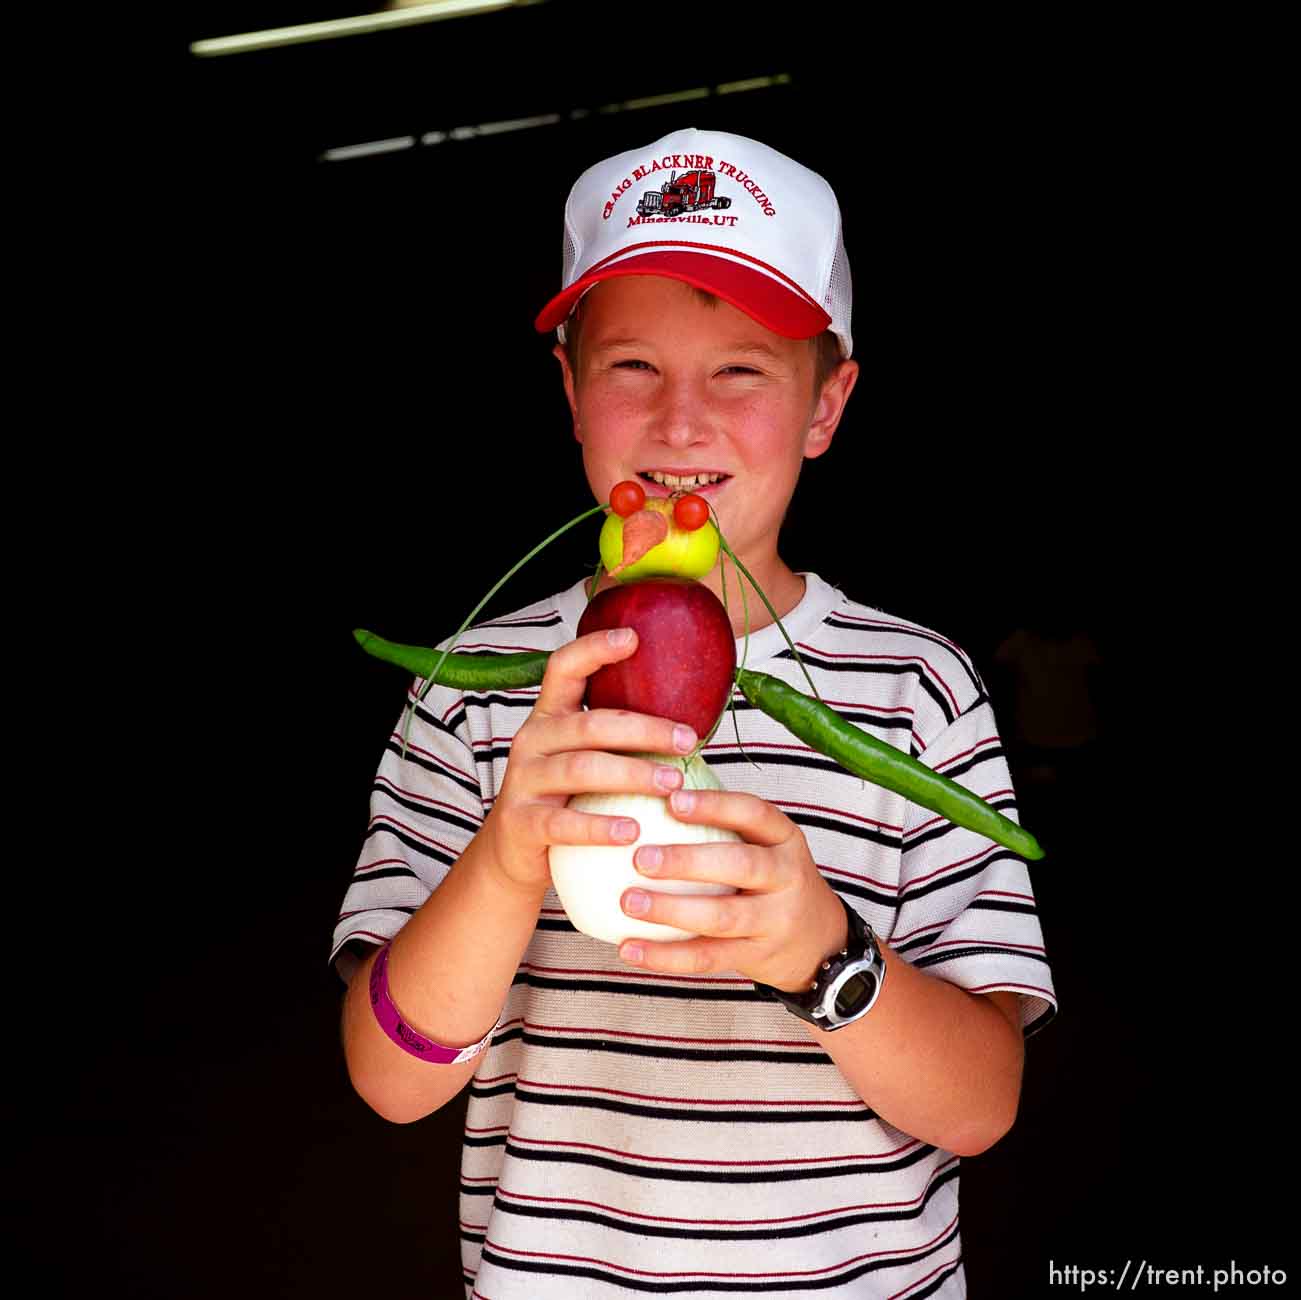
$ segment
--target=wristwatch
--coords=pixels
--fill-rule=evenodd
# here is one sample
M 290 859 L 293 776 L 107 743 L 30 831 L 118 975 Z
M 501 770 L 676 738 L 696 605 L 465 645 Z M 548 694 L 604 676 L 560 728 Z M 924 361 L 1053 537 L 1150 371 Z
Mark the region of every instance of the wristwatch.
M 854 1022 L 866 1015 L 877 1000 L 885 978 L 884 959 L 872 929 L 842 897 L 848 921 L 848 936 L 846 946 L 823 961 L 808 991 L 789 992 L 755 981 L 756 989 L 784 1004 L 791 1013 L 823 1030 L 829 1032 Z

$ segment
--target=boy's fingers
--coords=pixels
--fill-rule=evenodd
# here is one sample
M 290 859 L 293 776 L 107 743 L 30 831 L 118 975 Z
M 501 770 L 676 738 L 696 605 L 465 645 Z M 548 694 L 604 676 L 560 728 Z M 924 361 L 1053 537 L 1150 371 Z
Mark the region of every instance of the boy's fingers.
M 709 882 L 751 892 L 773 892 L 783 884 L 780 857 L 743 842 L 717 842 L 695 845 L 644 845 L 637 850 L 633 863 L 639 873 L 649 878 Z
M 733 939 L 751 937 L 760 932 L 764 913 L 764 899 L 742 894 L 708 895 L 676 895 L 653 890 L 633 888 L 625 891 L 619 902 L 624 913 L 638 920 L 671 926 L 703 937 Z
M 666 755 L 687 755 L 694 747 L 698 738 L 691 728 L 668 719 L 628 711 L 597 709 L 570 713 L 556 719 L 548 729 L 543 754 L 556 754 L 580 750 L 623 751 L 637 750 Z
M 731 941 L 707 938 L 670 942 L 659 942 L 640 939 L 626 940 L 618 949 L 620 959 L 644 969 L 666 974 L 697 975 L 738 969 L 738 957 L 734 955 L 741 949 L 741 941 Z
M 771 847 L 785 843 L 797 829 L 794 823 L 774 805 L 754 795 L 723 790 L 686 790 L 673 793 L 669 802 L 671 813 L 679 821 L 708 825 L 735 831 L 750 843 Z
M 630 628 L 594 632 L 578 638 L 552 653 L 546 667 L 535 711 L 549 715 L 571 714 L 581 709 L 587 678 L 603 666 L 626 658 L 636 650 L 637 634 Z
M 538 822 L 537 831 L 539 840 L 548 845 L 625 845 L 635 841 L 639 832 L 638 822 L 631 818 L 595 815 L 563 807 L 559 808 L 538 808 L 537 813 Z
M 529 779 L 529 787 L 535 795 L 571 795 L 589 793 L 627 793 L 653 795 L 662 798 L 682 784 L 682 774 L 677 768 L 654 763 L 646 759 L 593 751 L 571 751 L 550 756 L 537 764 Z

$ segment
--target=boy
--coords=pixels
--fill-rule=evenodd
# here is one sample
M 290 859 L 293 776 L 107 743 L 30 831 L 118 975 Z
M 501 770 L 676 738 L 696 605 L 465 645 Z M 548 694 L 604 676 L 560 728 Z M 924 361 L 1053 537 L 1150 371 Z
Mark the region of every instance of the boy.
M 379 766 L 371 828 L 335 934 L 334 959 L 348 982 L 343 1036 L 352 1083 L 376 1112 L 398 1123 L 425 1117 L 472 1081 L 462 1168 L 462 1250 L 468 1296 L 543 1300 L 667 1289 L 689 1295 L 964 1296 L 957 1203 L 959 1157 L 984 1151 L 1012 1125 L 1019 1095 L 1024 1037 L 1050 1019 L 1056 1004 L 1024 863 L 1004 849 L 839 770 L 756 710 L 738 712 L 744 754 L 721 728 L 706 753 L 727 788 L 672 802 L 675 817 L 734 829 L 742 843 L 637 851 L 649 888 L 626 891 L 626 912 L 698 932 L 693 941 L 605 945 L 573 930 L 548 883 L 547 846 L 635 840 L 636 825 L 566 809 L 568 796 L 589 790 L 669 794 L 681 776 L 632 753 L 687 753 L 697 738 L 666 719 L 581 708 L 586 677 L 636 649 L 632 632 L 575 636 L 585 596 L 581 579 L 568 591 L 474 630 L 461 649 L 552 649 L 545 682 L 535 690 L 469 696 L 435 687 L 419 711 L 405 763 L 392 743 Z M 768 594 L 829 704 L 1014 814 L 1011 786 L 986 692 L 965 653 L 939 635 L 852 601 L 811 573 L 794 573 L 777 554 L 777 536 L 804 458 L 826 453 L 858 375 L 850 332 L 850 285 L 836 198 L 824 180 L 788 158 L 744 137 L 688 130 L 595 165 L 576 182 L 567 205 L 563 290 L 538 316 L 539 330 L 562 329 L 557 355 L 590 486 L 598 501 L 631 477 L 659 496 L 685 484 L 711 500 L 731 545 Z M 747 665 L 802 684 L 780 632 L 754 599 Z M 843 1006 L 822 1005 L 809 988 L 824 961 L 864 976 Z M 656 876 L 707 879 L 737 886 L 727 898 L 656 895 Z

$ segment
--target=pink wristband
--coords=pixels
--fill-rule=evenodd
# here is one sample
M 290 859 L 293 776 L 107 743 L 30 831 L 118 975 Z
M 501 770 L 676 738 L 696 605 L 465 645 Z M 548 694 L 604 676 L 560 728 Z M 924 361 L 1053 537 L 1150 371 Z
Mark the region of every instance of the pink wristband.
M 497 1027 L 496 1023 L 479 1042 L 464 1048 L 446 1047 L 425 1037 L 412 1028 L 403 1018 L 390 997 L 388 983 L 388 963 L 390 944 L 386 943 L 381 949 L 372 967 L 369 980 L 370 1001 L 378 1023 L 390 1039 L 408 1053 L 430 1063 L 445 1064 L 461 1063 L 474 1059 L 488 1046 Z

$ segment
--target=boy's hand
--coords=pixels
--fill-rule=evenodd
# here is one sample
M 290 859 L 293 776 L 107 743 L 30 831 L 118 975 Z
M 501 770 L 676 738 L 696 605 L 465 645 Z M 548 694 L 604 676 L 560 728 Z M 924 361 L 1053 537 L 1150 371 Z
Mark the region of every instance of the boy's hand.
M 689 845 L 641 846 L 634 863 L 648 881 L 647 890 L 625 890 L 621 905 L 628 915 L 693 931 L 699 938 L 665 943 L 634 939 L 619 946 L 622 959 L 655 971 L 691 975 L 732 969 L 751 979 L 788 991 L 808 988 L 820 963 L 847 941 L 847 921 L 840 900 L 816 868 L 803 833 L 784 813 L 758 796 L 727 791 L 701 790 L 673 794 L 669 805 L 678 820 L 731 829 L 744 841 Z M 658 878 L 706 881 L 734 886 L 739 892 L 724 896 L 670 895 L 653 889 Z
M 532 892 L 542 892 L 550 882 L 547 850 L 551 844 L 600 845 L 632 843 L 640 831 L 634 819 L 589 814 L 565 807 L 568 799 L 575 794 L 623 792 L 663 797 L 682 785 L 680 770 L 609 751 L 635 751 L 688 754 L 698 739 L 692 729 L 667 719 L 621 710 L 582 710 L 587 678 L 602 666 L 627 658 L 636 649 L 637 635 L 630 629 L 592 632 L 551 653 L 538 699 L 513 741 L 501 790 L 480 834 L 486 836 L 495 864 L 510 884 Z

